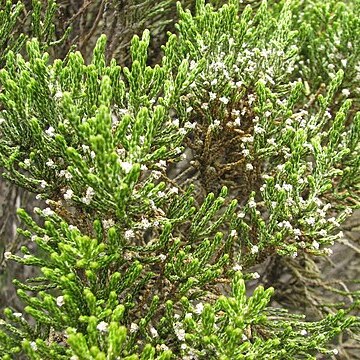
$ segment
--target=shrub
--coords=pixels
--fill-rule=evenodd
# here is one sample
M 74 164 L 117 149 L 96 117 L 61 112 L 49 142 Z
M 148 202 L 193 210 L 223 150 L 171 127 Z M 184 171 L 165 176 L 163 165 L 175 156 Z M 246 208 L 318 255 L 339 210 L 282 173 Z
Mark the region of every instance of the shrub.
M 246 290 L 245 283 L 260 277 L 253 267 L 271 258 L 280 258 L 305 270 L 296 272 L 299 281 L 314 275 L 305 265 L 319 257 L 331 255 L 331 246 L 342 236 L 337 227 L 359 206 L 359 151 L 360 117 L 355 76 L 359 76 L 359 2 L 281 1 L 243 7 L 233 0 L 217 9 L 197 0 L 195 16 L 178 5 L 179 20 L 176 34 L 169 34 L 160 64 L 148 66 L 149 31 L 133 37 L 130 50 L 131 67 L 122 67 L 105 56 L 106 36 L 99 37 L 89 64 L 77 51 L 70 51 L 65 59 L 50 61 L 38 38 L 27 41 L 25 55 L 6 49 L 4 66 L 0 72 L 1 92 L 0 163 L 5 169 L 5 177 L 45 201 L 46 207 L 33 209 L 39 219 L 19 208 L 18 213 L 23 225 L 18 231 L 27 241 L 19 254 L 5 253 L 6 260 L 39 268 L 38 274 L 24 282 L 14 280 L 26 315 L 8 307 L 0 324 L 0 349 L 5 360 L 19 355 L 32 359 L 315 359 L 318 354 L 337 355 L 331 340 L 340 333 L 355 335 L 360 321 L 356 315 L 358 292 L 318 282 L 317 286 L 340 296 L 342 303 L 330 304 L 319 296 L 311 304 L 322 316 L 311 319 L 270 302 L 275 289 L 257 285 L 251 296 Z M 304 302 L 315 298 L 304 292 Z

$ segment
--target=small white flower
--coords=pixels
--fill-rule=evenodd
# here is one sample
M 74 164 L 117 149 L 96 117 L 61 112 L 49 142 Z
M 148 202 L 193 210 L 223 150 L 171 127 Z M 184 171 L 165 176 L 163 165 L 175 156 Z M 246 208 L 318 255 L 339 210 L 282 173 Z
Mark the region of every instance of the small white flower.
M 250 200 L 248 203 L 249 208 L 255 208 L 257 204 L 256 203 L 254 200 Z
M 243 212 L 241 212 L 237 214 L 237 217 L 240 218 L 244 218 L 245 217 L 245 213 Z
M 337 227 L 338 227 L 340 226 L 339 221 L 338 223 L 334 217 L 330 217 L 332 218 L 327 219 L 327 221 Z
M 211 81 L 211 85 L 216 85 L 218 81 L 216 78 Z
M 93 188 L 92 187 L 88 187 L 86 191 L 86 198 L 91 199 L 92 199 L 92 198 L 95 194 L 95 192 Z
M 41 180 L 40 185 L 41 188 L 44 188 L 48 185 L 46 181 L 45 180 Z
M 166 196 L 165 192 L 161 191 L 160 191 L 156 194 L 161 198 L 162 198 Z
M 248 97 L 248 101 L 250 105 L 256 100 L 256 98 L 254 94 L 249 94 Z
M 269 117 L 273 114 L 269 111 L 267 111 L 264 113 L 265 117 Z
M 161 351 L 168 351 L 169 349 L 165 344 L 161 344 L 159 348 L 160 348 Z
M 46 130 L 45 131 L 45 132 L 48 136 L 53 137 L 55 136 L 55 129 L 51 126 Z
M 193 107 L 189 106 L 188 108 L 187 106 L 186 112 L 189 113 L 193 110 Z
M 201 303 L 198 303 L 195 307 L 195 312 L 196 314 L 200 314 L 202 313 L 204 308 L 203 303 L 199 302 Z
M 186 334 L 184 329 L 178 329 L 180 328 L 176 329 L 175 328 L 175 333 L 177 337 L 180 341 L 184 341 L 185 340 L 185 336 Z
M 8 251 L 6 251 L 5 253 L 4 251 L 4 256 L 5 260 L 8 260 L 12 255 L 12 253 Z
M 302 242 L 298 242 L 300 243 L 298 244 L 300 248 L 304 248 L 303 249 L 306 247 L 306 243 L 304 241 L 300 241 Z
M 24 162 L 24 163 L 28 168 L 31 164 L 31 160 L 29 159 L 25 159 Z
M 64 298 L 63 296 L 59 296 L 56 298 L 56 302 L 57 306 L 61 307 L 62 306 L 63 306 L 65 302 L 64 303 Z
M 133 230 L 131 229 L 128 230 L 124 232 L 126 233 L 124 235 L 126 239 L 130 239 L 135 237 L 135 234 Z
M 133 166 L 133 164 L 129 162 L 121 162 L 120 164 L 121 168 L 125 171 L 126 174 L 130 172 Z
M 294 187 L 290 184 L 288 184 L 284 183 L 283 185 L 283 189 L 289 192 L 291 192 L 293 188 Z
M 242 266 L 238 264 L 235 264 L 232 268 L 232 270 L 237 271 L 242 271 Z
M 20 318 L 24 315 L 22 313 L 18 312 L 14 312 L 13 315 L 14 316 L 17 318 Z
M 59 175 L 62 177 L 63 176 L 68 180 L 72 179 L 73 177 L 73 176 L 69 171 L 65 170 L 61 170 Z
M 307 331 L 304 329 L 303 328 L 300 332 L 300 333 L 302 336 L 306 336 L 307 335 Z
M 95 159 L 96 155 L 94 151 L 91 151 L 90 154 L 91 159 Z
M 55 99 L 59 99 L 58 100 L 62 98 L 63 96 L 63 92 L 59 91 L 58 90 L 55 94 Z
M 333 349 L 332 352 L 334 355 L 338 355 L 339 352 L 338 349 Z
M 260 274 L 258 272 L 254 272 L 252 275 L 253 279 L 259 279 L 260 278 Z
M 154 179 L 159 179 L 161 176 L 162 175 L 160 171 L 155 170 L 155 171 L 152 172 L 152 177 L 153 175 Z
M 230 235 L 230 236 L 235 237 L 237 237 L 237 232 L 235 229 L 231 230 Z
M 192 313 L 186 313 L 184 318 L 187 319 L 192 319 Z
M 169 190 L 169 194 L 178 194 L 179 190 L 178 188 L 174 186 L 175 187 L 171 187 Z
M 151 335 L 154 339 L 155 338 L 159 336 L 157 330 L 153 327 L 151 327 L 150 330 Z
M 294 235 L 299 236 L 301 235 L 301 230 L 297 228 L 296 228 L 293 230 L 294 234 Z
M 324 237 L 327 236 L 327 231 L 325 229 L 321 229 L 319 232 L 319 236 L 320 235 Z
M 254 127 L 254 133 L 257 134 L 261 134 L 265 132 L 265 131 L 261 126 L 257 125 Z
M 197 65 L 196 61 L 192 60 L 191 61 L 189 67 L 190 70 L 193 70 L 196 66 Z
M 324 253 L 328 256 L 331 256 L 333 254 L 333 250 L 329 248 L 325 248 L 323 249 Z
M 282 224 L 284 228 L 291 230 L 292 228 L 292 226 L 290 222 L 288 221 L 283 221 L 283 222 Z
M 239 127 L 241 126 L 241 121 L 240 117 L 236 117 L 234 121 L 234 124 Z
M 210 92 L 209 93 L 210 100 L 215 100 L 216 98 L 216 93 Z
M 69 189 L 65 192 L 64 197 L 65 200 L 70 200 L 73 196 L 74 193 L 73 192 L 71 189 Z
M 331 119 L 332 117 L 331 113 L 327 110 L 326 110 L 324 114 L 328 119 Z M 309 145 L 311 145 L 310 143 Z M 309 147 L 310 149 L 310 146 Z
M 159 257 L 159 258 L 163 263 L 166 259 L 166 255 L 164 254 L 160 254 Z
M 136 323 L 131 323 L 130 328 L 130 333 L 134 333 L 138 331 L 139 327 Z
M 227 105 L 229 102 L 230 100 L 226 97 L 224 96 L 219 99 L 223 104 Z
M 250 250 L 252 254 L 257 254 L 259 251 L 259 249 L 257 245 L 253 245 L 251 248 L 251 250 Z
M 54 211 L 52 210 L 48 207 L 46 208 L 42 211 L 44 216 L 52 216 L 54 215 Z
M 253 143 L 254 139 L 254 137 L 252 136 L 246 136 L 241 138 L 242 142 L 247 143 Z
M 310 225 L 314 225 L 316 220 L 315 219 L 314 217 L 310 217 L 306 219 L 305 218 L 305 222 Z
M 30 341 L 30 346 L 35 352 L 37 350 L 37 346 L 35 342 L 33 341 L 31 343 Z
M 251 163 L 247 163 L 245 167 L 247 171 L 250 171 L 254 169 L 253 165 Z
M 351 93 L 350 92 L 348 89 L 344 89 L 343 88 L 342 93 L 345 97 L 349 97 Z
M 195 129 L 197 124 L 196 122 L 190 123 L 192 122 L 187 121 L 184 125 L 184 128 L 187 129 Z
M 107 220 L 103 220 L 102 222 L 105 229 L 108 229 L 114 226 L 115 224 L 114 220 L 113 219 L 109 219 Z
M 178 128 L 179 128 L 179 120 L 180 119 L 176 118 L 172 120 L 172 124 Z
M 96 328 L 101 332 L 106 332 L 108 328 L 108 323 L 104 322 L 106 321 L 101 321 L 97 326 Z
M 142 218 L 141 222 L 141 226 L 144 230 L 149 228 L 151 225 L 151 224 L 147 218 Z
M 318 250 L 320 245 L 319 244 L 315 239 L 312 243 L 312 247 L 316 250 Z
M 242 153 L 245 157 L 249 156 L 250 152 L 248 149 L 244 149 L 243 151 L 242 149 Z
M 164 170 L 166 169 L 166 166 L 167 164 L 165 160 L 159 160 L 156 164 L 156 166 Z
M 220 122 L 217 118 L 215 121 L 214 119 L 213 126 L 215 127 L 219 127 L 220 126 Z

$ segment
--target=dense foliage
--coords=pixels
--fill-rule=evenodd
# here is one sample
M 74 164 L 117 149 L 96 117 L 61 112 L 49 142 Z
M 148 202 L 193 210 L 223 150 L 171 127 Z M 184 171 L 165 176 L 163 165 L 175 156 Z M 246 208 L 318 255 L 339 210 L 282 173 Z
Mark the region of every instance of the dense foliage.
M 331 246 L 343 236 L 338 228 L 359 205 L 360 175 L 359 48 L 360 43 L 360 1 L 304 1 L 254 2 L 247 6 L 233 0 L 217 8 L 198 0 L 193 14 L 178 4 L 178 24 L 162 49 L 163 55 L 159 63 L 149 66 L 150 31 L 132 37 L 129 68 L 106 56 L 106 35 L 98 37 L 90 62 L 78 51 L 70 50 L 64 59 L 52 59 L 45 49 L 58 44 L 52 23 L 56 5 L 49 1 L 47 10 L 32 13 L 37 28 L 25 51 L 20 51 L 26 35 L 11 39 L 13 26 L 22 6 L 8 1 L 0 14 L 1 52 L 1 82 L 0 164 L 5 170 L 3 176 L 19 186 L 36 194 L 47 206 L 35 208 L 33 214 L 17 209 L 23 225 L 17 230 L 26 241 L 19 253 L 4 252 L 5 259 L 40 269 L 37 275 L 24 282 L 13 280 L 25 305 L 24 314 L 8 307 L 0 324 L 0 351 L 5 359 L 21 356 L 31 359 L 314 359 L 320 354 L 330 357 L 338 353 L 331 341 L 338 335 L 357 337 L 359 291 L 339 284 L 323 284 L 307 266 L 315 259 L 331 255 Z M 332 304 L 306 287 L 299 302 L 317 309 L 317 316 L 311 319 L 302 314 L 271 303 L 275 288 L 258 285 L 250 295 L 244 284 L 260 278 L 253 266 L 274 258 L 288 261 L 297 280 L 336 294 L 340 300 Z

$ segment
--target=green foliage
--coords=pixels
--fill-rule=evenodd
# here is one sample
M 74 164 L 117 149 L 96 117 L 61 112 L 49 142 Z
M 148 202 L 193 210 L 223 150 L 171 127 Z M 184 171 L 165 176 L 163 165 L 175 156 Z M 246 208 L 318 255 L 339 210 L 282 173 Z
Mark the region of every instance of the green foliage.
M 312 91 L 316 91 L 322 83 L 328 83 L 330 79 L 334 78 L 337 71 L 343 70 L 345 74 L 343 85 L 352 95 L 357 100 L 359 96 L 359 90 L 356 84 L 359 75 L 359 43 L 360 39 L 359 30 L 359 0 L 343 2 L 331 1 L 322 2 L 318 1 L 310 2 L 303 2 L 304 11 L 300 12 L 300 16 L 296 17 L 296 23 L 301 24 L 304 37 L 304 42 L 301 50 L 304 67 L 299 68 L 301 75 L 308 79 L 312 79 L 309 81 Z
M 10 37 L 11 39 L 11 34 L 15 27 L 18 20 L 20 14 L 23 8 L 22 2 L 18 2 L 14 7 L 11 0 L 5 1 L 5 0 L 1 2 L 0 21 L 1 21 L 0 34 L 0 54 L 1 64 L 3 64 L 3 60 L 4 56 L 8 51 L 12 50 L 18 52 L 24 44 L 26 40 L 25 34 L 22 34 L 15 39 L 9 43 Z
M 16 4 L 11 0 L 1 0 L 0 5 L 0 65 L 3 67 L 6 55 L 11 52 L 16 54 L 20 52 L 29 36 L 33 36 L 37 38 L 40 43 L 41 49 L 46 49 L 47 47 L 60 44 L 66 37 L 70 29 L 66 31 L 61 39 L 55 41 L 55 26 L 53 23 L 57 8 L 55 1 L 51 0 L 45 5 L 40 1 L 32 0 L 31 14 L 26 17 L 23 15 L 25 8 L 24 4 L 20 0 Z
M 357 331 L 359 318 L 349 314 L 358 306 L 359 292 L 342 291 L 353 299 L 349 308 L 338 311 L 334 307 L 318 321 L 308 321 L 281 308 L 273 308 L 270 302 L 274 289 L 258 286 L 249 298 L 244 282 L 260 277 L 251 267 L 274 255 L 296 258 L 329 254 L 331 245 L 340 237 L 337 228 L 359 204 L 359 113 L 343 84 L 350 80 L 346 71 L 339 69 L 320 92 L 316 92 L 325 68 L 318 65 L 315 36 L 310 27 L 320 10 L 328 16 L 331 7 L 286 1 L 268 6 L 265 1 L 256 9 L 240 7 L 236 0 L 216 9 L 198 0 L 195 16 L 179 7 L 178 35 L 170 35 L 160 64 L 148 66 L 149 31 L 133 37 L 130 50 L 131 67 L 122 67 L 106 58 L 106 36 L 99 37 L 89 64 L 79 52 L 71 51 L 64 60 L 51 61 L 42 44 L 48 42 L 55 30 L 51 22 L 56 7 L 51 1 L 41 29 L 39 2 L 34 3 L 34 30 L 37 38 L 27 42 L 26 55 L 7 49 L 5 66 L 0 71 L 1 92 L 0 163 L 6 170 L 5 178 L 39 195 L 49 207 L 34 209 L 39 221 L 20 208 L 17 213 L 25 226 L 17 231 L 28 241 L 19 254 L 6 253 L 6 259 L 39 268 L 41 273 L 23 283 L 15 281 L 26 315 L 7 308 L 0 323 L 0 350 L 6 359 L 21 355 L 31 359 L 290 359 L 315 359 L 317 354 L 334 355 L 336 350 L 329 350 L 332 338 L 344 331 Z M 354 30 L 354 38 L 346 40 L 356 44 L 359 27 L 349 5 L 342 3 L 337 6 L 338 25 L 333 28 L 324 20 L 323 37 L 333 39 L 340 26 Z M 198 181 L 189 186 L 170 174 L 170 167 L 182 160 L 185 147 L 191 149 L 192 165 L 198 173 Z M 332 48 L 330 42 L 323 42 L 327 53 Z M 311 61 L 301 67 L 305 55 Z M 354 68 L 355 57 L 348 62 Z

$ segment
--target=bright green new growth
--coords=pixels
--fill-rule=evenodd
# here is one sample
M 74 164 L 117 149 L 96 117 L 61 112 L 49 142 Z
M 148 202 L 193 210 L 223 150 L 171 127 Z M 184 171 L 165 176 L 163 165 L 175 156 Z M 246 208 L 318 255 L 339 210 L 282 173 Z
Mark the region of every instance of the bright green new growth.
M 259 277 L 250 267 L 273 255 L 296 258 L 330 254 L 327 247 L 339 238 L 336 229 L 359 204 L 360 132 L 360 115 L 357 104 L 351 99 L 355 93 L 348 72 L 338 64 L 318 66 L 321 59 L 306 49 L 317 46 L 311 27 L 316 11 L 329 11 L 318 4 L 302 6 L 296 1 L 287 1 L 268 7 L 264 1 L 256 11 L 247 6 L 241 13 L 237 1 L 232 1 L 217 10 L 197 0 L 195 16 L 179 7 L 178 35 L 169 35 L 161 65 L 147 67 L 148 30 L 131 41 L 131 68 L 122 68 L 105 57 L 106 37 L 99 38 L 90 64 L 86 64 L 80 52 L 70 52 L 65 60 L 49 61 L 49 55 L 42 50 L 43 34 L 37 29 L 37 38 L 26 43 L 27 57 L 17 53 L 17 47 L 6 51 L 6 64 L 0 72 L 1 91 L 0 160 L 8 179 L 44 199 L 49 208 L 33 210 L 42 219 L 38 223 L 22 209 L 17 212 L 25 227 L 17 231 L 39 248 L 36 253 L 23 246 L 22 256 L 7 253 L 5 258 L 42 269 L 40 275 L 23 283 L 15 280 L 19 296 L 26 305 L 25 312 L 35 320 L 36 326 L 31 325 L 23 315 L 8 308 L 0 325 L 0 350 L 6 360 L 23 353 L 30 359 L 297 359 L 314 359 L 317 354 L 335 354 L 328 343 L 343 330 L 355 331 L 359 325 L 358 317 L 349 314 L 358 304 L 358 293 L 330 286 L 326 289 L 345 296 L 351 294 L 353 301 L 345 310 L 328 304 L 321 320 L 312 322 L 269 304 L 273 290 L 258 286 L 251 296 L 246 295 L 245 281 Z M 192 149 L 193 165 L 199 174 L 191 187 L 181 177 L 172 179 L 166 170 L 181 159 L 185 146 Z M 352 15 L 353 4 L 340 3 L 334 16 L 338 25 L 354 29 L 350 41 L 355 48 L 360 36 L 359 24 Z M 343 55 L 352 70 L 356 69 L 355 60 L 345 49 Z M 324 38 L 334 34 L 325 20 Z M 324 51 L 331 54 L 332 40 L 327 40 Z M 324 87 L 317 83 L 319 78 L 328 81 Z M 331 9 L 335 2 L 326 1 Z

